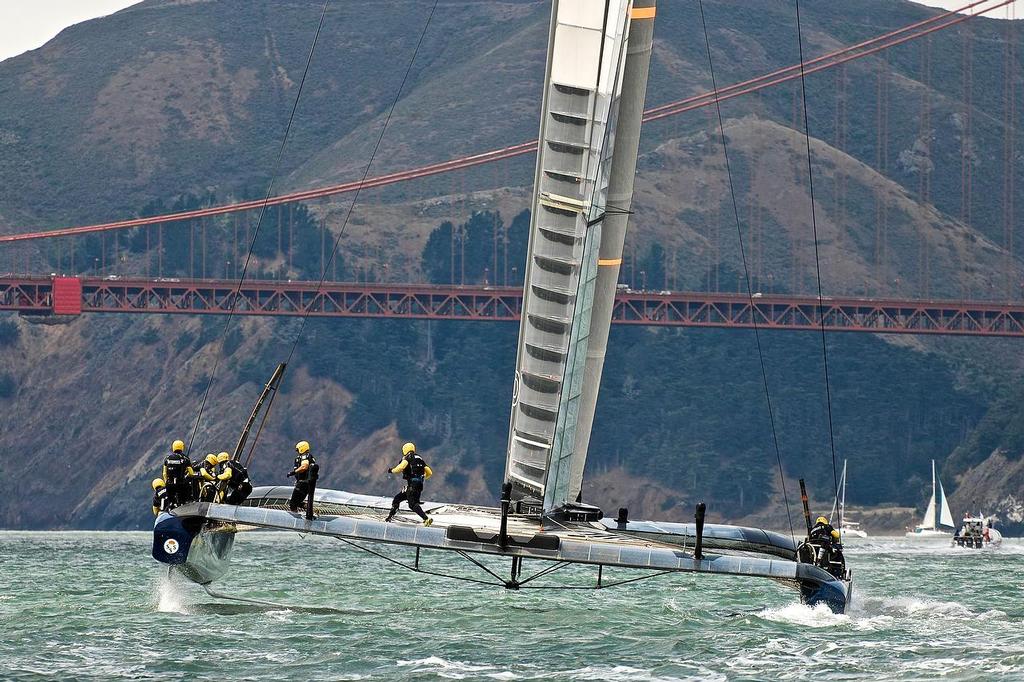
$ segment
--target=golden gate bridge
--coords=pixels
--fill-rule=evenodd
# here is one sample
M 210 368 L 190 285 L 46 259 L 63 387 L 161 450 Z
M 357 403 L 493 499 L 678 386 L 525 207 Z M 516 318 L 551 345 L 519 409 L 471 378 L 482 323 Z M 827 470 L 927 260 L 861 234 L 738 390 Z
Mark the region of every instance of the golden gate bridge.
M 203 253 L 201 277 L 167 277 L 160 266 L 156 275 L 139 276 L 109 273 L 106 255 L 106 234 L 113 233 L 113 253 L 118 253 L 117 232 L 143 227 L 157 229 L 156 245 L 162 250 L 163 230 L 208 218 L 288 205 L 424 178 L 536 152 L 536 140 L 352 182 L 287 193 L 273 197 L 103 223 L 47 230 L 37 229 L 0 236 L 0 243 L 15 245 L 42 240 L 70 239 L 93 234 L 101 234 L 103 255 L 95 264 L 93 276 L 32 275 L 27 263 L 20 274 L 16 256 L 11 252 L 11 271 L 0 277 L 0 310 L 36 315 L 72 316 L 87 313 L 170 313 L 270 315 L 294 315 L 495 321 L 519 319 L 523 291 L 518 287 L 453 284 L 401 284 L 247 280 L 240 283 L 228 279 L 230 263 L 225 264 L 224 279 L 207 278 L 205 228 L 198 247 Z M 625 289 L 617 297 L 612 320 L 620 324 L 710 327 L 749 327 L 890 333 L 1024 336 L 1024 303 L 872 297 L 818 297 L 760 292 L 752 297 L 735 293 L 659 291 Z M 979 0 L 804 62 L 805 75 L 833 68 L 957 25 L 1001 7 L 1011 6 L 1014 0 Z M 799 63 L 719 89 L 648 109 L 643 121 L 653 121 L 701 108 L 800 78 Z M 1012 155 L 1005 155 L 1004 250 L 1012 251 L 1013 211 Z M 970 192 L 970 162 L 964 154 L 962 175 L 964 191 Z M 879 111 L 879 135 L 884 135 L 885 116 Z M 190 240 L 190 264 L 195 262 L 196 245 Z M 960 218 L 970 223 L 969 207 Z M 1007 133 L 1012 136 L 1012 109 Z

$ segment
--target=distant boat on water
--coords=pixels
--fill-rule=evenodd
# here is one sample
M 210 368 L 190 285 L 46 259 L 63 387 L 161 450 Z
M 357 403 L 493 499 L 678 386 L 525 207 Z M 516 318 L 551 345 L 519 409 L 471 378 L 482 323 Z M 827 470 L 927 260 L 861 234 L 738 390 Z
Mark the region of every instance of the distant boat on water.
M 952 530 L 956 527 L 941 483 L 936 476 L 935 463 L 932 459 L 932 494 L 924 515 L 923 522 L 913 530 L 906 533 L 906 537 L 919 539 L 936 538 L 950 539 L 954 536 Z M 948 527 L 949 532 L 942 527 Z
M 867 538 L 868 534 L 864 530 L 860 529 L 860 525 L 858 522 L 847 520 L 845 506 L 845 497 L 847 477 L 847 461 L 844 459 L 843 469 L 839 485 L 839 496 L 837 500 L 838 512 L 837 523 L 842 539 L 850 537 Z M 835 516 L 836 506 L 834 506 L 832 516 Z
M 979 549 L 1000 547 L 1002 540 L 1002 534 L 993 527 L 994 519 L 983 514 L 975 516 L 965 515 L 960 529 L 953 538 L 953 543 L 958 546 Z

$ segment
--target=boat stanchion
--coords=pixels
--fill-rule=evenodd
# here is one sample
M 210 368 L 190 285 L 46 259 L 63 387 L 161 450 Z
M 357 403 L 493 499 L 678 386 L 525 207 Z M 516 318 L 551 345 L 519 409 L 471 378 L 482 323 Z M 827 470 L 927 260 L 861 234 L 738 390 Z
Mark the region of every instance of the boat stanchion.
M 507 524 L 511 495 L 512 485 L 509 481 L 502 485 L 501 502 L 501 516 L 498 543 L 502 549 L 507 548 Z
M 703 532 L 705 519 L 706 509 L 705 503 L 701 502 L 696 505 L 695 519 L 696 529 L 696 538 L 694 554 L 695 560 L 699 561 L 703 558 L 702 549 Z

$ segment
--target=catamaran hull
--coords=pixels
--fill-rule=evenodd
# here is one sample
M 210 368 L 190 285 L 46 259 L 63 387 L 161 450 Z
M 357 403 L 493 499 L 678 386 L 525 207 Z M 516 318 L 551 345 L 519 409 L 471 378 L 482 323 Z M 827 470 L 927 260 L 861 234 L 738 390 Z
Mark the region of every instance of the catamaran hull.
M 152 555 L 156 560 L 169 565 L 190 580 L 202 585 L 211 583 L 223 576 L 228 571 L 235 535 L 235 527 L 229 524 L 209 523 L 198 517 L 184 517 L 163 513 L 155 521 Z
M 218 578 L 226 569 L 236 526 L 295 531 L 352 540 L 567 563 L 657 571 L 713 574 L 769 578 L 799 588 L 802 602 L 811 605 L 822 603 L 838 613 L 844 613 L 849 603 L 850 582 L 837 580 L 821 568 L 784 557 L 792 538 L 753 529 L 708 524 L 708 543 L 739 554 L 704 553 L 702 558 L 694 557 L 692 538 L 686 533 L 690 524 L 629 522 L 637 528 L 656 528 L 662 538 L 654 539 L 589 522 L 566 522 L 558 527 L 540 527 L 534 519 L 509 519 L 509 543 L 503 547 L 496 536 L 501 511 L 490 508 L 422 502 L 435 523 L 429 528 L 401 517 L 394 523 L 382 522 L 390 507 L 390 499 L 319 488 L 314 495 L 318 517 L 312 520 L 286 510 L 290 486 L 256 488 L 243 506 L 201 503 L 184 506 L 158 518 L 154 541 L 154 558 L 177 567 L 188 579 L 205 584 Z M 172 539 L 180 545 L 169 554 L 163 544 Z

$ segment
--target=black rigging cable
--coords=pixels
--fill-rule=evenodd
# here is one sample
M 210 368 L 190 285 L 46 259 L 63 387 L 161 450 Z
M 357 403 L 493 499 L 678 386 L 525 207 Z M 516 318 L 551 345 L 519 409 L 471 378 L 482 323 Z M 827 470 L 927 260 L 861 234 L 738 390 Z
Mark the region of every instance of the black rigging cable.
M 290 365 L 292 357 L 301 338 L 314 302 L 321 293 L 327 274 L 331 267 L 336 256 L 340 242 L 344 235 L 366 179 L 372 167 L 372 164 L 381 144 L 382 140 L 411 72 L 429 26 L 438 4 L 439 0 L 434 0 L 395 97 L 390 107 L 372 151 L 359 185 L 351 202 L 340 231 L 334 243 L 330 256 L 324 265 L 318 285 L 313 297 L 302 316 L 301 322 L 290 350 L 286 362 Z
M 818 307 L 826 400 L 831 456 L 835 496 L 838 501 L 839 491 L 836 456 L 828 362 L 819 252 L 819 243 L 817 229 L 812 166 L 812 158 L 807 101 L 804 57 L 802 41 L 802 27 L 799 0 L 795 0 L 800 69 L 801 96 L 803 112 L 810 200 L 817 289 Z M 842 518 L 839 516 L 839 527 L 842 528 Z
M 778 436 L 771 399 L 755 304 L 753 298 L 752 287 L 739 215 L 737 202 L 722 114 L 712 56 L 702 0 L 698 0 L 702 25 L 714 95 L 714 99 L 717 115 L 731 199 L 749 303 L 767 408 L 770 420 L 773 441 L 786 508 L 788 522 L 795 542 L 795 534 L 785 481 Z
M 323 25 L 330 0 L 324 0 L 319 22 L 310 48 L 279 150 L 276 162 L 245 259 L 240 277 L 233 293 L 224 326 L 219 337 L 221 340 L 225 337 L 240 296 L 240 290 L 244 282 L 258 236 L 282 163 L 284 152 L 290 133 L 304 85 Z M 196 436 L 222 355 L 222 353 L 217 355 L 199 408 L 194 427 L 188 442 L 186 453 L 190 453 Z

